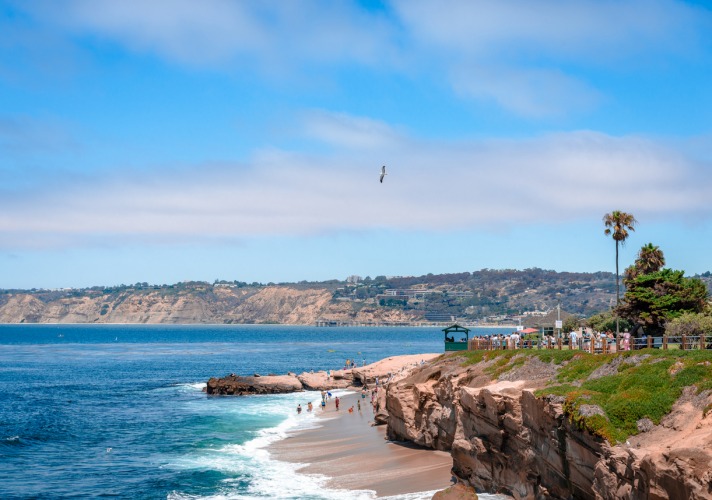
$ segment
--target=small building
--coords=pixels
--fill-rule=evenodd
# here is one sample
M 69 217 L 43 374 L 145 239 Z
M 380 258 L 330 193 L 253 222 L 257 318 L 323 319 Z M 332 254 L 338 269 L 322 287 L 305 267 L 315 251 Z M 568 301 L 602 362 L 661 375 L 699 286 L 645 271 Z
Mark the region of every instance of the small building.
M 470 329 L 461 326 L 457 324 L 454 324 L 442 330 L 444 334 L 445 351 L 461 351 L 468 350 L 469 336 Z
M 522 325 L 528 328 L 536 328 L 541 333 L 545 335 L 555 335 L 561 330 L 556 328 L 556 321 L 558 320 L 562 321 L 562 325 L 570 316 L 576 316 L 562 310 L 552 309 L 544 315 L 532 315 L 527 317 L 522 321 Z

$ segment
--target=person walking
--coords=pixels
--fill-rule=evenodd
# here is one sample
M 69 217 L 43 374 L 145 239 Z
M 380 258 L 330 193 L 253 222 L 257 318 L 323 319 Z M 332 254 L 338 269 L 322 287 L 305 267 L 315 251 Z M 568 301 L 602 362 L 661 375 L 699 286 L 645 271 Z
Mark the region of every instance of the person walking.
M 335 406 L 337 411 L 339 410 L 340 400 L 338 396 L 335 399 Z

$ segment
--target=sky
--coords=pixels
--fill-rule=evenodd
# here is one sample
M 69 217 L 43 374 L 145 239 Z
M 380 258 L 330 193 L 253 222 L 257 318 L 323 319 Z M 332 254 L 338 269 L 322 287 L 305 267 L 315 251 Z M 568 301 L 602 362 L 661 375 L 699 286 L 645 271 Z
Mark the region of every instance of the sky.
M 0 0 L 0 288 L 54 288 L 221 279 L 268 283 L 344 279 L 349 276 L 404 276 L 495 269 L 538 268 L 578 272 L 615 271 L 615 245 L 604 233 L 603 215 L 617 209 L 634 214 L 639 223 L 620 252 L 621 269 L 632 263 L 639 248 L 650 242 L 662 248 L 669 266 L 695 275 L 712 269 L 712 2 L 659 0 L 369 0 L 295 0 L 290 2 L 209 0 Z M 387 177 L 379 183 L 381 165 L 387 166 Z

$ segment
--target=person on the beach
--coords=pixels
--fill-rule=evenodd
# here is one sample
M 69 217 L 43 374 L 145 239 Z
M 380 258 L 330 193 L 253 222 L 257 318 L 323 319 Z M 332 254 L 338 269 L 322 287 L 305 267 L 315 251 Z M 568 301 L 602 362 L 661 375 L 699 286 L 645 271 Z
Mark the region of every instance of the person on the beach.
M 322 410 L 325 410 L 326 403 L 325 400 L 322 400 L 321 405 Z
M 327 399 L 333 398 L 332 397 L 332 396 L 331 392 L 327 392 Z
M 361 397 L 363 400 L 366 396 L 366 388 L 365 386 L 362 390 Z
M 297 413 L 300 414 L 302 410 L 302 408 L 300 404 L 298 404 L 297 409 Z
M 337 412 L 339 409 L 340 400 L 338 396 L 335 399 L 335 405 Z
M 354 412 L 354 408 L 355 407 L 351 406 L 348 411 L 349 413 L 353 413 Z
M 360 400 L 357 400 L 357 407 L 359 412 L 361 412 L 361 405 Z
M 307 411 L 310 412 L 314 409 L 313 408 L 312 402 L 308 402 L 308 406 Z

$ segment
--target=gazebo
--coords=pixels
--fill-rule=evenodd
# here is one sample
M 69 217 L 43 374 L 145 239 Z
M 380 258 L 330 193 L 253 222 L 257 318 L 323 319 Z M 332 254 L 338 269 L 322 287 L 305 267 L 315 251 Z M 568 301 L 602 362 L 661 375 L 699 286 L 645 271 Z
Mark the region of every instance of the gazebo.
M 445 351 L 461 351 L 468 350 L 469 336 L 470 329 L 460 326 L 457 323 L 442 330 L 444 332 L 445 342 Z

